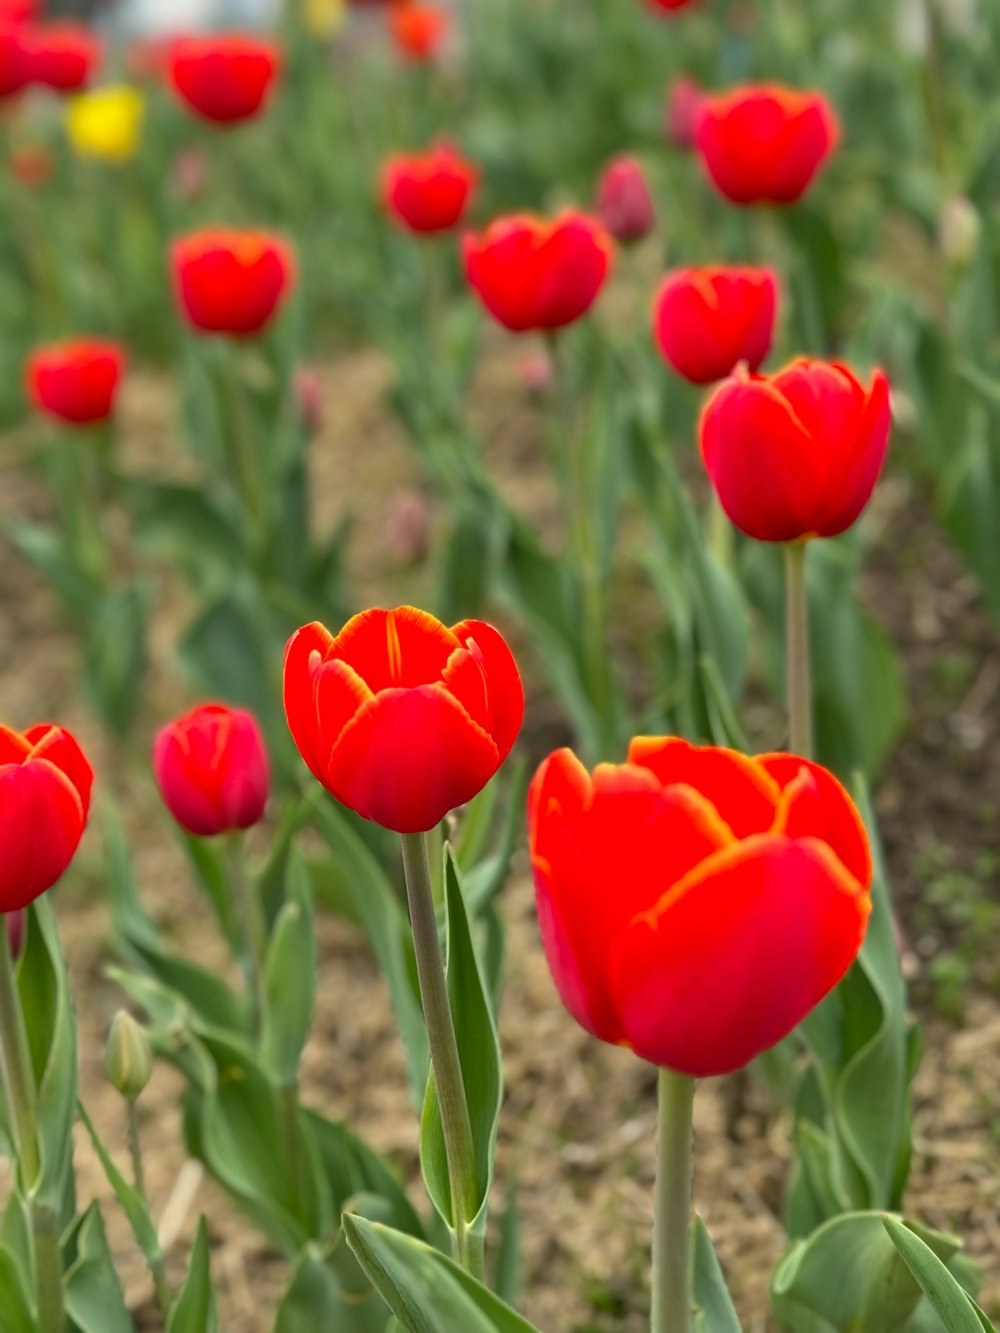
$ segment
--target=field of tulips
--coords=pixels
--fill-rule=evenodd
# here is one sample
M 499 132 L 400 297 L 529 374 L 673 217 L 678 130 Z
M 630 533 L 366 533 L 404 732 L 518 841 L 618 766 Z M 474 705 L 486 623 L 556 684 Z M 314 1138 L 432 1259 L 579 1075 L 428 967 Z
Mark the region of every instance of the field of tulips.
M 996 0 L 288 0 L 274 28 L 144 29 L 48 0 L 0 0 L 0 1068 L 0 1333 L 988 1333 L 1000 1325 L 1000 118 Z

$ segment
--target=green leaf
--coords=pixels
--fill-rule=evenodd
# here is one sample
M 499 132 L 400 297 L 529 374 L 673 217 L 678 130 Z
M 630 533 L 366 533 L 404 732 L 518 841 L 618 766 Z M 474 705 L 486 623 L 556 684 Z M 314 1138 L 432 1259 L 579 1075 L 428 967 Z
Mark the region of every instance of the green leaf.
M 538 1330 L 447 1257 L 423 1243 L 384 1226 L 347 1213 L 342 1221 L 348 1242 L 372 1282 L 407 1333 L 444 1333 L 444 1329 L 469 1333 L 538 1333 Z
M 209 1253 L 209 1240 L 206 1220 L 202 1216 L 191 1255 L 188 1274 L 170 1318 L 167 1333 L 217 1333 L 218 1325 L 215 1297 L 211 1276 Z
M 78 1106 L 79 1116 L 88 1134 L 106 1177 L 125 1213 L 134 1236 L 147 1261 L 150 1270 L 153 1274 L 162 1261 L 162 1251 L 158 1233 L 146 1203 L 135 1189 L 127 1182 L 110 1157 L 84 1107 L 81 1102 Z
M 140 701 L 146 666 L 146 635 L 150 606 L 149 590 L 135 582 L 107 591 L 88 622 L 84 662 L 84 681 L 94 703 L 107 725 L 119 736 L 124 736 L 130 728 Z
M 883 1224 L 884 1212 L 847 1213 L 823 1224 L 808 1239 L 796 1241 L 777 1267 L 772 1280 L 773 1307 L 784 1327 L 813 1329 L 804 1321 L 811 1316 L 819 1330 L 833 1329 L 840 1333 L 885 1333 L 889 1329 L 909 1333 L 910 1319 L 917 1313 L 922 1297 L 921 1289 L 893 1245 Z M 960 1242 L 948 1234 L 921 1229 L 923 1240 L 943 1262 L 950 1262 L 959 1254 Z
M 27 1275 L 21 1270 L 13 1253 L 5 1246 L 0 1245 L 0 1333 L 37 1333 L 37 1327 L 27 1290 Z
M 300 854 L 294 850 L 289 856 L 287 868 L 287 901 L 279 914 L 272 933 L 264 968 L 265 1009 L 261 1049 L 280 1088 L 297 1086 L 299 1064 L 311 1027 L 315 994 L 317 963 L 313 903 L 308 874 Z
M 509 874 L 511 862 L 523 824 L 525 797 L 528 779 L 527 763 L 523 755 L 517 755 L 503 770 L 508 774 L 506 805 L 495 850 L 488 856 L 483 856 L 483 844 L 480 836 L 475 837 L 476 851 L 475 856 L 466 840 L 466 828 L 462 830 L 462 850 L 457 853 L 463 876 L 463 885 L 469 912 L 474 920 L 490 904 L 503 887 Z M 499 788 L 499 782 L 495 778 L 482 794 Z
M 181 664 L 197 688 L 210 695 L 216 695 L 249 708 L 268 730 L 278 721 L 278 712 L 273 685 L 275 666 L 269 648 L 273 635 L 270 627 L 259 623 L 266 612 L 259 601 L 250 609 L 246 598 L 231 594 L 208 607 L 188 629 L 180 647 Z
M 76 1259 L 64 1276 L 65 1309 L 80 1333 L 134 1333 L 134 1324 L 128 1312 L 109 1246 L 100 1209 L 95 1201 L 75 1226 L 66 1240 L 66 1250 L 76 1250 Z
M 473 941 L 457 864 L 452 849 L 446 845 L 444 852 L 447 958 L 447 986 L 472 1129 L 476 1171 L 477 1213 L 462 1220 L 481 1236 L 484 1232 L 502 1098 L 502 1077 L 499 1047 L 491 1003 Z M 444 1220 L 454 1228 L 446 1151 L 435 1081 L 432 1072 L 428 1082 L 421 1126 L 421 1164 L 430 1197 Z
M 201 487 L 145 478 L 130 478 L 126 484 L 125 497 L 132 514 L 135 532 L 140 541 L 200 568 L 208 558 L 214 558 L 228 568 L 239 568 L 245 559 L 245 550 L 241 535 L 224 506 Z
M 346 1249 L 346 1241 L 340 1232 L 334 1251 L 335 1256 L 343 1247 L 366 1285 L 362 1290 L 345 1289 L 332 1257 L 315 1246 L 307 1247 L 297 1259 L 277 1312 L 274 1333 L 347 1333 L 385 1333 L 387 1315 L 384 1302 L 360 1271 L 357 1263 Z
M 102 589 L 69 555 L 66 541 L 62 533 L 55 528 L 25 520 L 9 518 L 3 522 L 2 531 L 21 555 L 40 571 L 76 622 L 85 623 L 101 598 Z
M 365 933 L 389 989 L 393 1012 L 407 1054 L 411 1086 L 418 1106 L 424 1097 L 429 1059 L 426 1031 L 415 976 L 412 937 L 407 913 L 377 859 L 354 830 L 345 815 L 329 800 L 323 800 L 316 812 L 317 823 L 331 850 L 343 864 L 355 916 Z
M 693 1293 L 695 1310 L 692 1333 L 743 1333 L 708 1231 L 700 1215 L 692 1218 L 693 1264 Z
M 507 1190 L 503 1215 L 501 1219 L 499 1240 L 494 1265 L 494 1278 L 491 1286 L 498 1296 L 507 1303 L 513 1305 L 520 1294 L 522 1282 L 522 1249 L 518 1181 L 514 1176 Z
M 887 1216 L 882 1219 L 884 1228 L 902 1259 L 942 1321 L 948 1333 L 994 1333 L 993 1326 L 984 1313 L 963 1288 L 932 1248 L 901 1220 Z
M 317 1148 L 319 1166 L 330 1189 L 334 1213 L 339 1217 L 350 1200 L 360 1195 L 377 1196 L 389 1210 L 387 1218 L 397 1229 L 424 1239 L 424 1230 L 399 1178 L 388 1162 L 340 1122 L 331 1121 L 313 1111 L 306 1111 L 304 1115 Z

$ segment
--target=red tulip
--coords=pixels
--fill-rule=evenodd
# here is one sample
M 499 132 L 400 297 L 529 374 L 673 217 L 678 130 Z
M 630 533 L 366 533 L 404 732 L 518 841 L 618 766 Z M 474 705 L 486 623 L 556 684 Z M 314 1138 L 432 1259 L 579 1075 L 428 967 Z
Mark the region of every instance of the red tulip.
M 555 330 L 571 323 L 587 312 L 597 297 L 609 273 L 613 252 L 613 242 L 601 224 L 582 214 L 569 211 L 550 221 L 523 213 L 496 219 L 483 234 L 465 236 L 464 251 L 467 278 L 488 311 L 510 331 Z
M 436 5 L 417 0 L 399 0 L 387 11 L 390 28 L 397 47 L 405 59 L 420 62 L 433 58 L 438 51 L 450 27 L 451 19 L 448 11 Z
M 839 141 L 839 122 L 829 102 L 819 93 L 797 91 L 777 85 L 749 85 L 719 96 L 702 98 L 697 130 L 697 144 L 705 169 L 720 192 L 734 203 L 747 204 L 762 202 L 792 203 L 803 194 Z
M 403 833 L 426 831 L 478 793 L 495 774 L 512 747 L 523 721 L 523 692 L 517 666 L 501 634 L 484 622 L 466 621 L 448 629 L 431 615 L 408 606 L 389 611 L 375 608 L 353 617 L 335 638 L 318 622 L 303 627 L 289 640 L 284 658 L 284 703 L 289 726 L 298 749 L 314 775 L 343 804 L 382 826 Z
M 384 207 L 403 226 L 416 233 L 433 233 L 449 230 L 459 222 L 465 212 L 479 175 L 477 167 L 461 157 L 448 143 L 440 143 L 425 153 L 390 158 L 383 169 L 381 181 L 381 196 Z
M 731 374 L 740 362 L 746 362 L 752 371 L 758 368 L 770 349 L 775 323 L 777 284 L 775 274 L 769 269 L 736 267 L 677 270 L 667 275 L 654 302 L 654 335 L 665 361 L 686 379 L 695 384 L 710 384 Z
M 83 88 L 96 73 L 101 57 L 101 47 L 93 33 L 81 24 L 67 22 L 41 25 L 24 29 L 30 77 L 32 81 L 60 92 L 72 92 Z
M 720 385 L 701 414 L 700 438 L 703 461 L 723 508 L 736 527 L 760 541 L 785 541 L 836 536 L 854 524 L 870 498 L 884 462 L 891 423 L 888 381 L 877 369 L 867 390 L 845 365 L 800 358 L 773 376 L 739 375 Z
M 655 209 L 645 174 L 640 163 L 633 157 L 621 156 L 609 163 L 600 181 L 598 196 L 598 214 L 607 231 L 617 240 L 624 242 L 636 241 L 645 237 L 655 226 Z
M 256 115 L 265 104 L 280 69 L 280 52 L 275 45 L 252 36 L 229 34 L 185 37 L 174 42 L 170 50 L 168 76 L 175 94 L 193 111 L 207 120 L 224 124 L 244 120 Z
M 665 131 L 668 141 L 678 148 L 692 148 L 696 142 L 698 121 L 703 94 L 701 89 L 695 80 L 682 76 L 671 87 L 668 94 L 665 116 Z
M 258 725 L 250 712 L 217 704 L 204 704 L 163 727 L 156 738 L 153 759 L 154 771 L 161 796 L 173 817 L 187 832 L 203 837 L 249 828 L 262 819 L 269 794 L 269 768 L 266 748 Z
M 543 943 L 554 979 L 567 1010 L 586 1030 L 604 1041 L 627 1046 L 646 1061 L 699 1078 L 735 1071 L 786 1036 L 844 976 L 860 949 L 870 911 L 871 858 L 863 823 L 845 790 L 825 768 L 786 754 L 753 759 L 725 749 L 697 748 L 680 739 L 646 737 L 633 740 L 626 765 L 599 765 L 591 777 L 569 749 L 558 751 L 541 765 L 529 793 L 529 839 Z
M 41 6 L 38 0 L 0 0 L 0 24 L 10 24 L 15 25 L 29 22 L 39 17 L 41 12 Z
M 35 188 L 44 183 L 53 173 L 55 166 L 54 158 L 48 147 L 40 143 L 26 143 L 13 146 L 11 150 L 10 163 L 13 174 L 28 188 Z
M 671 12 L 676 12 L 686 8 L 690 8 L 699 1 L 697 0 L 646 0 L 646 3 L 649 8 Z
M 37 349 L 28 360 L 25 371 L 26 387 L 32 403 L 42 413 L 75 425 L 92 425 L 106 420 L 113 412 L 117 391 L 125 366 L 125 353 L 118 343 L 100 339 L 79 338 Z
M 31 78 L 30 62 L 23 31 L 20 26 L 0 18 L 0 98 L 11 97 L 22 91 L 29 83 Z
M 55 884 L 68 867 L 78 847 L 89 813 L 93 773 L 75 738 L 61 727 L 42 723 L 20 733 L 0 725 L 0 887 L 0 914 L 19 912 Z
M 248 336 L 259 333 L 271 318 L 294 281 L 295 267 L 293 252 L 281 239 L 265 233 L 250 231 L 205 230 L 174 240 L 171 253 L 175 293 L 182 312 L 193 327 L 203 332 Z

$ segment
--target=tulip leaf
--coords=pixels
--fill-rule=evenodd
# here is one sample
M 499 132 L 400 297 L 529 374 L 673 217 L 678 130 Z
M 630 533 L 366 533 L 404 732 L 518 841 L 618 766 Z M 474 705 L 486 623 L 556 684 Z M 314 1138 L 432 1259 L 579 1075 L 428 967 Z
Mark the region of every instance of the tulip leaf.
M 441 1333 L 445 1330 L 459 1330 L 463 1333 L 539 1333 L 535 1328 L 459 1266 L 438 1251 L 413 1238 L 349 1213 L 342 1219 L 347 1240 L 364 1269 L 406 1333 Z
M 707 1228 L 699 1215 L 692 1219 L 693 1261 L 693 1295 L 695 1308 L 692 1333 L 742 1333 L 740 1324 Z
M 75 1224 L 66 1240 L 66 1249 L 77 1255 L 64 1277 L 64 1293 L 66 1310 L 79 1333 L 134 1333 L 134 1324 L 128 1311 L 110 1250 L 101 1213 L 96 1201 Z
M 824 1223 L 810 1237 L 795 1241 L 777 1267 L 772 1280 L 773 1307 L 782 1327 L 811 1333 L 885 1333 L 889 1328 L 900 1333 L 915 1333 L 923 1327 L 924 1294 L 886 1231 L 883 1212 L 868 1211 L 844 1214 Z M 912 1229 L 945 1266 L 958 1266 L 960 1243 L 954 1236 L 913 1225 Z
M 25 947 L 17 969 L 18 986 L 38 1092 L 41 1178 L 34 1188 L 39 1204 L 53 1213 L 65 1225 L 73 1212 L 74 1181 L 72 1155 L 72 1137 L 77 1105 L 77 1038 L 66 964 L 58 936 L 50 899 L 44 895 L 31 906 Z
M 294 1088 L 297 1084 L 300 1059 L 310 1032 L 314 1003 L 317 967 L 313 904 L 308 874 L 300 854 L 293 850 L 286 865 L 288 899 L 277 918 L 271 937 L 264 968 L 265 1008 L 262 1041 L 264 1056 L 279 1087 Z
M 195 686 L 208 695 L 218 695 L 250 709 L 269 731 L 277 729 L 278 712 L 271 686 L 271 662 L 268 649 L 275 632 L 267 621 L 266 609 L 261 601 L 252 602 L 246 594 L 231 593 L 206 608 L 188 628 L 179 649 L 181 664 Z
M 389 1210 L 385 1217 L 399 1230 L 423 1239 L 424 1230 L 401 1182 L 388 1163 L 344 1125 L 327 1119 L 315 1111 L 306 1111 L 305 1116 L 316 1145 L 320 1168 L 330 1188 L 334 1213 L 339 1216 L 351 1199 L 361 1195 L 377 1196 Z
M 318 1330 L 328 1330 L 332 1333 L 386 1333 L 387 1314 L 384 1302 L 364 1275 L 341 1233 L 331 1255 L 314 1246 L 307 1247 L 297 1259 L 277 1312 L 274 1333 L 314 1333 Z M 346 1289 L 338 1271 L 339 1253 L 343 1249 L 364 1284 L 365 1290 Z
M 0 1245 L 0 1333 L 37 1333 L 37 1324 L 31 1306 L 26 1285 L 26 1274 L 11 1251 L 4 1245 Z
M 527 780 L 527 766 L 523 756 L 518 755 L 503 770 L 509 775 L 506 805 L 495 850 L 487 856 L 458 855 L 463 877 L 463 886 L 470 916 L 474 919 L 487 907 L 501 890 L 509 873 L 511 861 L 522 826 Z M 495 778 L 486 791 L 499 785 Z
M 191 1252 L 188 1273 L 170 1317 L 167 1333 L 217 1333 L 218 1325 L 215 1296 L 211 1278 L 208 1233 L 206 1219 L 201 1217 L 194 1245 Z
M 886 1216 L 882 1220 L 886 1232 L 912 1275 L 939 1316 L 948 1333 L 994 1333 L 993 1326 L 984 1313 L 959 1283 L 939 1256 L 914 1230 L 897 1218 Z
M 378 861 L 333 802 L 325 799 L 317 809 L 318 826 L 334 854 L 343 863 L 356 918 L 364 930 L 389 989 L 394 1016 L 407 1054 L 411 1086 L 418 1104 L 424 1095 L 429 1057 L 423 1015 L 416 983 L 411 929 L 405 909 Z
M 127 1218 L 132 1231 L 152 1273 L 156 1270 L 163 1258 L 158 1232 L 149 1212 L 148 1206 L 136 1189 L 125 1180 L 108 1153 L 85 1109 L 81 1102 L 78 1107 L 78 1113 L 110 1185 Z
M 475 1159 L 477 1213 L 461 1220 L 480 1236 L 485 1232 L 487 1204 L 492 1177 L 502 1094 L 502 1076 L 499 1046 L 491 1002 L 473 940 L 457 863 L 450 845 L 444 848 L 444 893 L 446 910 L 447 986 L 471 1124 Z M 429 1077 L 421 1124 L 421 1164 L 430 1197 L 444 1220 L 453 1228 L 458 1220 L 453 1217 L 448 1165 L 436 1085 L 432 1072 Z
M 150 608 L 149 590 L 141 584 L 133 582 L 107 590 L 88 621 L 84 660 L 84 683 L 103 720 L 117 736 L 125 736 L 129 730 L 140 702 L 147 661 L 146 634 Z

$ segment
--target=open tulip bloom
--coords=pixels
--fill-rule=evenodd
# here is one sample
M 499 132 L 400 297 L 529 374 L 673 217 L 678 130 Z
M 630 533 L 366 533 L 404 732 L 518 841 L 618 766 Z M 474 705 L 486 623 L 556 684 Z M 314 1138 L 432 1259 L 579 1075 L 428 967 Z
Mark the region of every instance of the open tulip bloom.
M 778 292 L 776 274 L 764 267 L 685 268 L 668 273 L 656 296 L 654 306 L 654 337 L 664 359 L 676 372 L 693 384 L 709 384 L 730 375 L 742 361 L 755 372 L 770 351 L 775 325 Z
M 26 388 L 33 404 L 41 413 L 75 426 L 88 426 L 105 421 L 112 413 L 126 358 L 121 345 L 104 339 L 78 338 L 39 348 L 30 356 L 25 368 Z
M 174 93 L 185 106 L 205 120 L 219 124 L 231 124 L 254 117 L 264 108 L 280 71 L 281 57 L 278 48 L 271 43 L 243 33 L 183 37 L 174 42 L 169 53 L 169 80 Z

